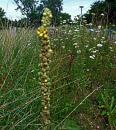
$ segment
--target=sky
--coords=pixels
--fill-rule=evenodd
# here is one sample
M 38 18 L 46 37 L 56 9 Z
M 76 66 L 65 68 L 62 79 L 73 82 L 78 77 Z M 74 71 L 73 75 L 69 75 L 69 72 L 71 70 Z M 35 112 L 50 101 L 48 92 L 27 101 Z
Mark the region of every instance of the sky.
M 80 14 L 80 10 L 79 6 L 82 6 L 80 5 L 84 6 L 83 10 L 83 14 L 84 13 L 89 9 L 91 4 L 96 1 L 98 0 L 63 0 L 63 12 L 69 13 L 72 17 L 73 19 L 74 17 L 75 16 Z M 6 13 L 6 16 L 11 19 L 13 20 L 15 19 L 19 19 L 23 17 L 24 16 L 22 16 L 20 11 L 17 11 L 15 10 L 17 7 L 13 0 L 0 0 L 0 7 L 2 7 Z

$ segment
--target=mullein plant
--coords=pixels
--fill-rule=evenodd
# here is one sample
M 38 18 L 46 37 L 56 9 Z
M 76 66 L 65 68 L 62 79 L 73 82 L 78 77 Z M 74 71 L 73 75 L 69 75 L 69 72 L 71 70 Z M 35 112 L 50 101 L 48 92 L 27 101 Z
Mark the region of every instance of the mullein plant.
M 40 58 L 40 69 L 41 67 L 40 75 L 40 79 L 41 93 L 41 97 L 42 109 L 41 114 L 43 126 L 43 130 L 49 130 L 50 128 L 50 83 L 51 85 L 50 80 L 50 67 L 51 55 L 53 52 L 50 45 L 50 41 L 48 33 L 48 27 L 49 27 L 51 23 L 52 15 L 51 11 L 47 8 L 45 8 L 43 12 L 43 16 L 41 22 L 42 23 L 40 27 L 39 27 L 37 31 L 37 35 L 38 35 L 40 39 L 42 44 L 41 47 L 41 51 L 39 56 Z

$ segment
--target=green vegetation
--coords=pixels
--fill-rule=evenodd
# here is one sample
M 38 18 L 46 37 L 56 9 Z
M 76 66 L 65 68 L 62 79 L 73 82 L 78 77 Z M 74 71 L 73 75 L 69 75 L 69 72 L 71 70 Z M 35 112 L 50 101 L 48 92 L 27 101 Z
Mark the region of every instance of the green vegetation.
M 70 130 L 78 130 L 76 129 L 85 130 L 93 130 L 97 128 L 104 130 L 114 130 L 116 126 L 116 83 L 116 50 L 115 41 L 110 42 L 108 39 L 107 33 L 103 33 L 104 30 L 100 30 L 95 32 L 88 31 L 87 27 L 74 25 L 76 26 L 63 26 L 56 28 L 55 33 L 51 31 L 51 45 L 54 53 L 52 59 L 50 72 L 51 82 L 52 83 L 51 90 L 51 129 L 61 129 L 61 125 L 63 130 L 65 129 Z M 38 72 L 40 72 L 38 65 L 39 61 L 40 45 L 41 44 L 36 35 L 35 30 L 27 28 L 23 29 L 17 28 L 16 34 L 14 35 L 7 30 L 2 30 L 0 33 L 0 105 L 0 125 L 1 129 L 10 130 L 36 130 L 42 127 L 41 122 L 40 113 L 41 107 L 40 88 L 38 78 L 39 80 Z
M 54 7 L 52 4 L 53 0 L 41 0 L 39 5 L 37 0 L 15 0 L 18 7 L 26 17 L 18 21 L 11 21 L 5 18 L 5 12 L 0 8 L 0 51 L 0 129 L 3 130 L 73 130 L 116 130 L 116 37 L 116 33 L 113 29 L 111 35 L 107 27 L 112 27 L 115 29 L 114 17 L 112 23 L 112 18 L 110 19 L 111 14 L 113 5 L 111 1 L 106 0 L 108 7 L 105 11 L 108 9 L 109 13 L 104 15 L 104 6 L 107 7 L 104 2 L 97 2 L 92 5 L 96 8 L 91 8 L 91 13 L 85 15 L 90 21 L 82 20 L 80 25 L 80 19 L 71 20 L 71 16 L 69 14 L 61 12 L 62 8 L 62 1 L 54 0 Z M 43 13 L 43 17 L 41 22 L 40 21 L 42 14 L 41 14 L 44 7 L 49 7 L 51 11 L 48 9 Z M 50 24 L 50 20 L 52 17 L 51 10 L 53 15 L 52 24 L 60 26 L 52 27 L 48 27 Z M 37 26 L 41 23 L 42 24 L 38 29 L 32 28 Z M 112 24 L 110 26 L 109 21 L 110 20 Z M 35 20 L 38 16 L 38 21 Z M 101 19 L 104 17 L 108 19 Z M 104 20 L 107 21 L 103 24 Z M 98 11 L 97 13 L 93 11 Z M 100 21 L 96 19 L 100 19 Z
M 39 23 L 40 25 L 41 20 L 41 16 L 43 11 L 44 6 L 45 7 L 49 8 L 52 12 L 53 16 L 53 24 L 57 25 L 59 23 L 58 19 L 61 13 L 62 9 L 63 0 L 39 0 L 41 1 L 35 0 L 14 0 L 15 4 L 16 2 L 17 8 L 18 9 L 23 13 L 21 14 L 26 15 L 27 20 L 28 18 L 28 23 L 29 21 L 32 27 L 32 25 L 35 26 L 35 23 L 37 27 Z
M 115 19 L 116 15 L 115 17 L 116 7 L 116 1 L 114 0 L 108 0 L 100 1 L 101 0 L 94 2 L 91 6 L 90 10 L 88 11 L 89 12 L 83 15 L 85 16 L 88 23 L 93 22 L 94 22 L 95 25 L 100 25 L 98 24 L 103 25 L 116 24 L 116 17 Z
M 1 28 L 4 24 L 5 20 L 5 14 L 4 10 L 0 7 L 0 30 Z
M 24 17 L 18 20 L 10 20 L 5 17 L 5 13 L 3 9 L 1 7 L 0 10 L 0 28 L 3 28 L 3 23 L 5 28 L 12 25 L 14 27 L 37 27 L 41 25 L 41 21 L 43 9 L 46 7 L 50 9 L 52 11 L 53 17 L 52 21 L 52 25 L 57 26 L 58 26 L 64 21 L 65 23 L 72 24 L 73 19 L 72 21 L 70 14 L 63 12 L 63 0 L 39 0 L 41 1 L 35 0 L 14 0 L 14 4 L 15 3 L 17 7 L 16 10 L 20 10 L 22 14 Z M 95 2 L 91 5 L 91 6 L 87 13 L 83 14 L 82 19 L 79 15 L 75 16 L 75 20 L 81 21 L 79 20 L 83 19 L 83 23 L 93 23 L 95 27 L 96 26 L 101 25 L 108 28 L 115 28 L 113 27 L 116 23 L 115 13 L 116 11 L 116 1 L 114 0 L 102 0 L 104 1 L 99 0 Z M 80 13 L 78 12 L 77 12 L 78 14 Z

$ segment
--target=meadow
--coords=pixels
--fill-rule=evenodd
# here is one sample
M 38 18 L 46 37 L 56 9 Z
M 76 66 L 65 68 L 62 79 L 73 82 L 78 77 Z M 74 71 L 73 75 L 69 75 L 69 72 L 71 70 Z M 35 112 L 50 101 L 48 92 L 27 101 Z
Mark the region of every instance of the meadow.
M 51 130 L 116 130 L 116 40 L 110 40 L 108 32 L 101 27 L 94 28 L 92 24 L 90 29 L 85 26 L 76 24 L 74 25 L 63 25 L 50 32 L 50 41 L 53 51 L 53 53 L 50 65 L 51 90 L 51 94 L 50 109 L 51 113 L 50 117 L 51 123 Z M 41 130 L 42 128 L 40 112 L 41 112 L 41 97 L 39 81 L 39 75 L 40 69 L 39 65 L 40 61 L 39 57 L 41 45 L 41 43 L 36 33 L 36 29 L 24 28 L 17 28 L 15 35 L 7 30 L 0 30 L 0 130 Z

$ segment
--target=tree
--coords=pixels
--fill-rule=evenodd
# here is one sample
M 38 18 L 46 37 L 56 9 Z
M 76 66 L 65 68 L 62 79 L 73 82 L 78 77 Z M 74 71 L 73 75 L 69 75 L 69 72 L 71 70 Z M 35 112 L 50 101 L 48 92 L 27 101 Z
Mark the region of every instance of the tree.
M 58 18 L 56 19 L 58 20 L 57 23 L 58 25 L 64 21 L 67 23 L 69 23 L 73 20 L 71 20 L 71 15 L 70 15 L 67 13 L 60 13 Z
M 116 0 L 106 0 L 105 3 L 106 1 L 107 9 L 107 24 L 109 22 L 115 24 L 116 24 Z
M 36 23 L 40 23 L 41 15 L 44 7 L 48 7 L 52 12 L 53 16 L 53 23 L 55 23 L 56 24 L 58 20 L 58 18 L 62 10 L 62 1 L 64 0 L 40 0 L 42 1 L 34 0 L 14 0 L 17 5 L 17 9 L 21 9 L 20 10 L 24 16 L 25 14 L 26 16 L 29 20 L 32 25 L 32 22 L 35 26 Z
M 97 25 L 101 24 L 106 25 L 110 24 L 108 23 L 116 24 L 116 1 L 114 0 L 108 0 L 104 1 L 100 1 L 94 2 L 91 6 L 91 10 L 90 8 L 89 13 L 87 13 L 83 16 L 85 16 L 88 23 L 92 22 Z
M 5 17 L 5 13 L 3 9 L 0 7 L 0 19 L 3 19 Z
M 38 5 L 38 0 L 14 0 L 14 1 L 17 5 L 17 9 L 21 9 L 19 10 L 23 13 L 22 14 L 27 16 L 32 13 L 36 11 L 37 3 Z
M 4 27 L 5 19 L 6 19 L 5 16 L 5 12 L 0 6 L 0 27 L 1 29 L 3 25 Z
M 27 15 L 25 16 L 28 18 L 29 22 L 35 24 L 35 20 L 37 23 L 37 17 L 39 22 L 38 14 L 39 15 L 40 14 L 40 10 L 38 9 L 40 9 L 38 5 L 39 3 L 39 1 L 37 0 L 14 0 L 15 4 L 16 2 L 17 7 L 16 11 L 17 10 L 19 9 L 23 15 Z

